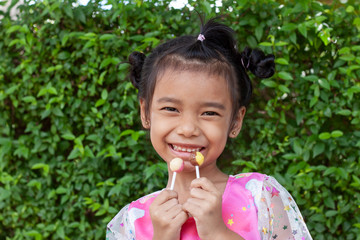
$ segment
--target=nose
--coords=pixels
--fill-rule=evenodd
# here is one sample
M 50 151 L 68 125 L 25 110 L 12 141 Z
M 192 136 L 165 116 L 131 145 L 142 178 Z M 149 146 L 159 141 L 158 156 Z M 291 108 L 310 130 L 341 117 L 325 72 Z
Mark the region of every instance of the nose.
M 179 122 L 179 124 L 177 128 L 177 134 L 182 135 L 185 137 L 189 138 L 190 137 L 199 136 L 200 132 L 200 131 L 197 120 L 193 117 L 189 116 L 183 116 Z

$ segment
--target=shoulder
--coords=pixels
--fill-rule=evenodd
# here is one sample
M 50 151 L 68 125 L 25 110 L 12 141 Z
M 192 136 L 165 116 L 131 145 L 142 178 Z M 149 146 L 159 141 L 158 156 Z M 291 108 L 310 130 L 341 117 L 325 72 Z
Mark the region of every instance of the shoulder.
M 119 211 L 115 216 L 107 225 L 107 231 L 106 235 L 108 240 L 115 239 L 124 239 L 119 237 L 120 236 L 125 237 L 123 236 L 130 237 L 128 234 L 134 234 L 135 224 L 134 226 L 136 220 L 141 218 L 145 216 L 151 203 L 160 192 L 158 191 L 145 196 L 138 199 L 128 204 Z M 111 236 L 116 236 L 112 239 Z M 133 238 L 128 238 L 131 239 Z
M 253 172 L 251 173 L 242 173 L 235 175 L 229 176 L 229 184 L 232 190 L 239 188 L 246 189 L 246 192 L 249 192 L 255 200 L 255 204 L 258 205 L 259 202 L 264 194 L 265 193 L 270 194 L 277 194 L 278 190 L 279 189 L 287 191 L 278 183 L 276 179 L 272 177 L 261 173 Z
M 264 184 L 263 183 L 268 177 L 267 175 L 255 172 L 251 172 L 253 173 L 242 173 L 235 175 L 233 175 L 229 176 L 229 183 L 232 185 L 243 185 L 246 189 L 251 190 L 248 188 L 260 187 Z

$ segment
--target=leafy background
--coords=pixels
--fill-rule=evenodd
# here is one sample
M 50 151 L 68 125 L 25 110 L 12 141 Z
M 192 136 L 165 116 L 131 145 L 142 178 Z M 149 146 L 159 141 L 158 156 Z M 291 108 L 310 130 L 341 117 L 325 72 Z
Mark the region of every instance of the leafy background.
M 229 174 L 241 172 L 257 171 L 275 176 L 295 197 L 314 239 L 360 239 L 360 178 L 360 40 L 360 5 L 358 1 L 326 1 L 300 0 L 296 1 L 244 0 L 223 1 L 221 6 L 215 7 L 215 1 L 189 1 L 188 5 L 178 9 L 169 7 L 170 1 L 91 1 L 85 6 L 73 1 L 44 0 L 40 1 L 26 1 L 20 7 L 19 17 L 11 19 L 7 11 L 0 13 L 0 239 L 104 239 L 107 222 L 128 202 L 165 186 L 167 176 L 166 167 L 152 149 L 147 133 L 140 126 L 136 91 L 127 79 L 127 57 L 134 49 L 147 53 L 161 42 L 183 34 L 198 34 L 200 22 L 196 10 L 208 18 L 225 13 L 223 21 L 236 30 L 240 50 L 246 46 L 262 48 L 265 52 L 276 54 L 277 72 L 271 79 L 263 80 L 253 79 L 255 89 L 252 104 L 248 110 L 241 136 L 230 143 L 219 161 L 220 167 Z

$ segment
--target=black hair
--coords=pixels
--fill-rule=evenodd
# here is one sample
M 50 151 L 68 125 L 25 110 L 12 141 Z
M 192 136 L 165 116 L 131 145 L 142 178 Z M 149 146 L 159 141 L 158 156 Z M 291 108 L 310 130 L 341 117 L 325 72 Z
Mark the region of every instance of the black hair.
M 130 79 L 133 84 L 138 90 L 138 97 L 145 100 L 146 105 L 145 110 L 146 116 L 148 116 L 157 78 L 166 69 L 171 68 L 178 70 L 206 71 L 212 74 L 216 74 L 224 77 L 228 81 L 233 107 L 233 118 L 240 107 L 249 105 L 252 93 L 252 85 L 247 72 L 249 70 L 256 76 L 262 78 L 267 78 L 272 76 L 275 71 L 274 55 L 265 55 L 263 51 L 247 47 L 241 52 L 237 51 L 236 41 L 234 37 L 234 31 L 229 27 L 216 21 L 216 19 L 212 19 L 202 26 L 201 31 L 202 36 L 182 36 L 168 41 L 156 47 L 148 57 L 139 52 L 134 52 L 130 54 L 129 59 L 131 66 Z

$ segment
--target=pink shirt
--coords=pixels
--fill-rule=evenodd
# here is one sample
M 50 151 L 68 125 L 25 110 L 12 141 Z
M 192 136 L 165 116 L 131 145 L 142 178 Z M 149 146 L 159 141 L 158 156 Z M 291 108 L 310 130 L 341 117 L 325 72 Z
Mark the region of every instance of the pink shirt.
M 222 218 L 227 227 L 241 236 L 245 239 L 257 240 L 260 239 L 300 239 L 298 240 L 312 239 L 309 233 L 298 208 L 291 196 L 274 178 L 258 173 L 246 173 L 229 177 L 222 199 Z M 108 225 L 106 239 L 109 240 L 121 239 L 128 240 L 132 239 L 143 240 L 152 239 L 153 233 L 153 229 L 149 211 L 149 206 L 160 192 L 156 192 L 143 197 L 129 204 L 120 211 Z M 182 227 L 181 232 L 181 240 L 187 240 L 200 239 L 197 233 L 195 222 L 193 218 L 189 218 Z

